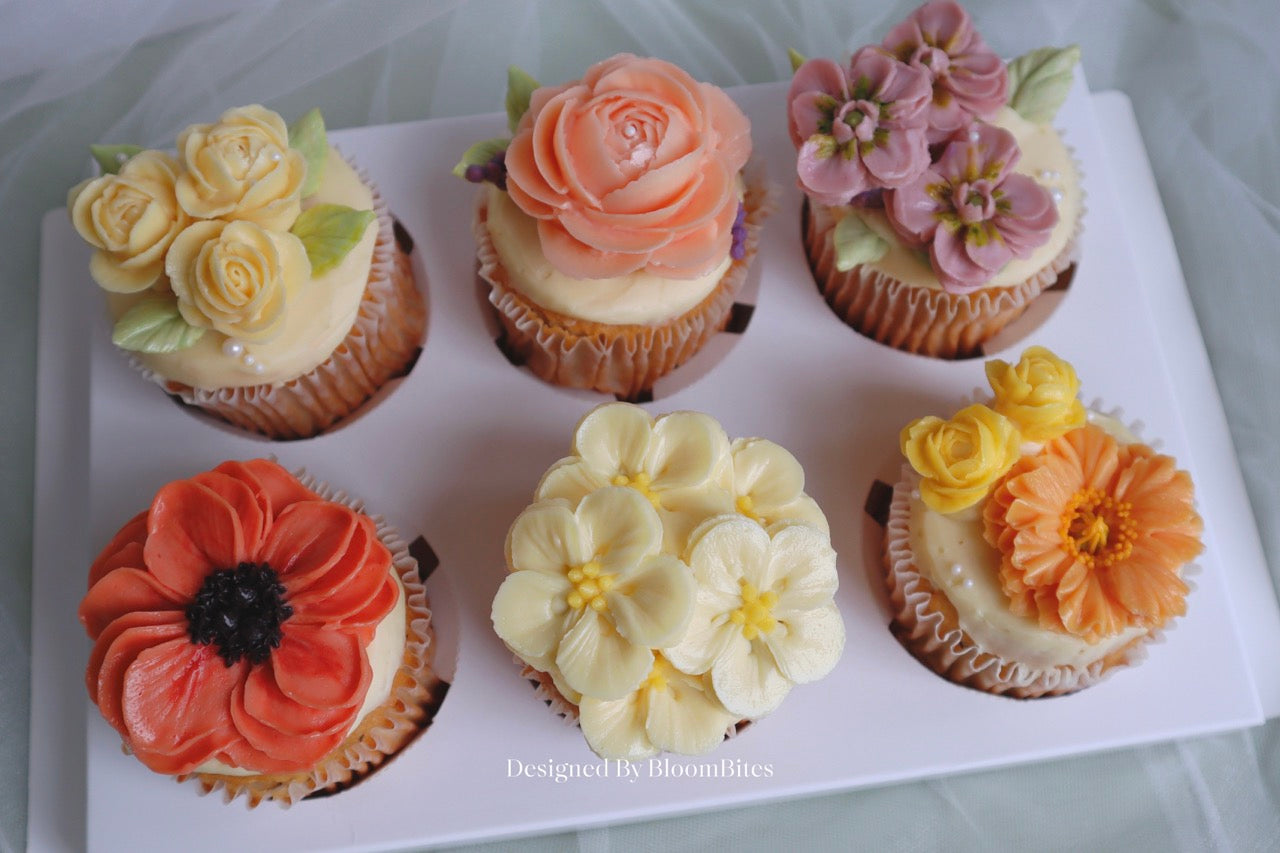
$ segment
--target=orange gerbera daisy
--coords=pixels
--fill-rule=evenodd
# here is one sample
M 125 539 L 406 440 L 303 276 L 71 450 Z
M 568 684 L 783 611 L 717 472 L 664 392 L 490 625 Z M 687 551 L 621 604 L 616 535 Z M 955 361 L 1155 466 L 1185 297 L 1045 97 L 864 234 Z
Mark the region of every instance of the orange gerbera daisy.
M 275 462 L 225 462 L 212 471 L 164 486 L 148 509 L 127 523 L 93 563 L 79 616 L 94 644 L 86 675 L 89 695 L 143 764 L 163 774 L 187 774 L 210 759 L 263 773 L 290 772 L 314 765 L 343 741 L 357 719 L 372 677 L 366 650 L 378 625 L 398 601 L 399 588 L 391 572 L 391 556 L 369 518 L 311 492 Z
M 1134 626 L 1155 627 L 1184 612 L 1187 587 L 1178 570 L 1201 551 L 1202 520 L 1193 508 L 1193 487 L 1188 473 L 1177 469 L 1175 461 L 1141 444 L 1122 445 L 1098 427 L 1087 425 L 1048 442 L 1037 455 L 1021 458 L 997 485 L 983 511 L 985 539 L 1001 553 L 1000 581 L 1015 613 L 1037 617 L 1043 627 L 1070 633 L 1092 642 Z

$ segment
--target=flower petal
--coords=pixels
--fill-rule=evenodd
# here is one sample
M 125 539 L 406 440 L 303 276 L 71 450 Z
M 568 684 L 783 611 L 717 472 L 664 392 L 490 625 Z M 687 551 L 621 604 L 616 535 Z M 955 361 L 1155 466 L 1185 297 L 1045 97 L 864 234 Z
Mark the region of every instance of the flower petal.
M 596 489 L 609 484 L 609 479 L 603 476 L 591 464 L 576 456 L 570 456 L 560 460 L 551 466 L 544 474 L 535 491 L 535 499 L 540 500 L 558 498 L 566 500 L 571 509 L 576 509 L 582 498 Z
M 830 603 L 838 586 L 836 555 L 827 535 L 816 529 L 802 523 L 785 523 L 769 528 L 771 539 L 767 561 L 767 570 L 758 588 L 762 590 L 774 590 L 779 596 L 777 611 L 799 611 L 822 606 Z
M 760 642 L 752 642 L 737 636 L 711 669 L 712 682 L 717 697 L 729 712 L 740 718 L 757 719 L 774 710 L 785 698 L 792 685 L 779 671 L 768 649 Z
M 261 544 L 262 537 L 270 519 L 252 488 L 240 480 L 217 472 L 212 471 L 198 474 L 190 478 L 191 481 L 201 484 L 217 494 L 231 506 L 239 519 L 244 539 L 245 552 L 256 555 Z
M 213 470 L 238 478 L 248 484 L 263 496 L 270 510 L 270 518 L 278 517 L 287 506 L 294 503 L 319 499 L 319 495 L 303 486 L 296 478 L 280 465 L 267 459 L 255 459 L 244 462 L 228 461 L 221 464 Z
M 674 673 L 667 681 L 666 689 L 649 689 L 648 714 L 645 721 L 645 729 L 650 740 L 659 749 L 686 755 L 700 755 L 711 751 L 722 743 L 729 728 L 738 719 L 723 708 L 702 678 L 694 678 Z
M 740 597 L 729 598 L 700 586 L 687 630 L 677 644 L 663 648 L 663 654 L 675 668 L 685 673 L 697 675 L 707 672 L 730 644 L 735 635 L 741 636 L 741 629 L 729 622 L 727 614 L 741 602 Z
M 732 515 L 710 521 L 697 531 L 689 553 L 689 564 L 699 584 L 726 591 L 741 587 L 740 582 L 745 580 L 762 591 L 767 588 L 760 585 L 766 576 L 769 545 L 769 536 L 759 524 L 741 515 Z
M 609 486 L 592 493 L 582 500 L 575 514 L 582 539 L 583 562 L 591 558 L 599 562 L 603 573 L 617 573 L 626 571 L 639 564 L 644 557 L 658 553 L 661 544 L 663 533 L 661 520 L 653 506 L 638 490 L 626 487 Z
M 786 679 L 797 684 L 813 682 L 829 674 L 841 657 L 845 641 L 844 625 L 834 603 L 823 607 L 788 613 L 778 613 L 779 625 L 763 638 L 779 670 Z
M 216 570 L 232 568 L 257 556 L 247 551 L 242 526 L 235 508 L 219 495 L 205 486 L 188 480 L 172 482 L 161 488 L 153 500 L 148 518 L 148 535 L 144 550 L 145 565 L 160 582 L 184 599 L 193 598 L 208 574 Z
M 722 488 L 693 487 L 684 489 L 667 490 L 662 493 L 659 513 L 663 526 L 663 544 L 667 552 L 679 555 L 686 554 L 690 539 L 698 526 L 706 519 L 735 511 L 732 495 Z
M 356 637 L 346 632 L 317 630 L 287 622 L 283 625 L 281 645 L 273 651 L 271 659 L 276 681 L 283 693 L 300 704 L 317 709 L 343 707 L 362 701 L 371 680 L 371 668 L 365 651 Z
M 554 655 L 561 638 L 569 628 L 569 620 L 574 614 L 565 601 L 565 595 L 569 590 L 569 584 L 563 577 L 532 571 L 517 571 L 507 576 L 501 584 L 492 604 L 491 619 L 496 633 L 511 650 L 527 662 Z
M 579 424 L 575 432 L 573 451 L 593 466 L 596 470 L 609 476 L 620 474 L 631 476 L 643 471 L 652 435 L 653 421 L 645 411 L 637 406 L 625 403 L 608 403 L 600 406 L 588 413 Z
M 649 740 L 645 732 L 645 710 L 641 691 L 634 691 L 620 699 L 604 701 L 587 696 L 582 698 L 579 708 L 579 724 L 590 748 L 599 756 L 604 759 L 635 761 L 657 754 L 658 750 Z
M 733 471 L 733 491 L 735 496 L 750 498 L 754 511 L 763 515 L 770 514 L 771 509 L 793 502 L 802 494 L 805 480 L 804 471 L 792 454 L 772 441 L 757 438 L 735 440 L 732 447 Z
M 122 566 L 128 566 L 139 568 L 144 566 L 143 549 L 147 535 L 147 518 L 149 510 L 144 510 L 136 515 L 123 526 L 108 545 L 103 548 L 90 567 L 87 586 L 91 587 L 109 572 Z
M 661 647 L 678 641 L 688 624 L 695 600 L 695 586 L 692 574 L 682 561 L 665 554 L 649 557 L 633 569 L 627 569 L 615 576 L 616 585 L 604 595 L 618 632 L 632 643 L 647 647 Z
M 653 655 L 649 648 L 635 645 L 621 636 L 610 623 L 590 608 L 585 608 L 580 616 L 563 638 L 557 652 L 555 662 L 569 686 L 580 693 L 600 699 L 619 699 L 635 689 L 647 676 L 653 664 Z
M 580 565 L 589 558 L 580 534 L 578 519 L 563 500 L 554 499 L 540 501 L 530 506 L 517 517 L 508 533 L 505 546 L 507 566 L 510 571 L 534 571 L 558 577 L 563 575 L 568 567 Z
M 258 559 L 274 569 L 290 595 L 298 593 L 323 580 L 327 574 L 344 560 L 360 527 L 359 516 L 347 507 L 329 501 L 309 501 L 291 504 L 277 517 L 264 542 Z
M 715 472 L 728 449 L 729 441 L 718 421 L 702 413 L 680 411 L 661 416 L 655 421 L 645 467 L 651 478 L 652 486 L 656 491 L 699 486 L 705 483 Z
M 185 619 L 184 602 L 156 580 L 152 575 L 138 568 L 123 567 L 109 573 L 92 586 L 79 607 L 79 617 L 91 639 L 97 639 L 113 621 L 127 614 L 137 612 L 166 612 Z
M 112 621 L 95 642 L 86 671 L 86 684 L 90 698 L 95 702 L 106 721 L 119 732 L 125 733 L 121 708 L 124 688 L 124 674 L 139 654 L 150 647 L 187 636 L 186 619 L 182 614 L 170 611 L 162 612 L 126 614 Z

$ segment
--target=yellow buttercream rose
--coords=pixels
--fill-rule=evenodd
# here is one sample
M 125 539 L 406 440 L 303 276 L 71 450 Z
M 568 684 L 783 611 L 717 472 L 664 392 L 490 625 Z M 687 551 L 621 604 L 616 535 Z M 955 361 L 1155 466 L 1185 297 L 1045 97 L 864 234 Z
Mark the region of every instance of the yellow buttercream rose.
M 301 241 L 290 233 L 269 231 L 251 222 L 196 221 L 174 239 L 164 265 L 183 318 L 193 326 L 212 329 L 245 342 L 264 342 L 274 337 L 283 326 L 287 298 L 311 277 L 311 265 Z
M 118 172 L 83 182 L 72 189 L 68 196 L 68 207 L 74 227 L 87 242 L 96 248 L 90 262 L 90 272 L 99 285 L 110 292 L 129 293 L 144 290 L 154 284 L 164 271 L 165 252 L 176 236 L 191 221 L 175 198 L 175 184 L 180 167 L 175 159 L 159 151 L 143 151 L 129 159 Z
M 299 215 L 301 192 L 307 169 L 305 155 L 289 146 L 287 125 L 278 114 L 258 104 L 224 111 L 217 124 L 194 124 L 179 134 L 177 146 L 186 171 L 177 181 L 176 192 L 179 203 L 191 217 L 207 219 L 248 220 L 272 230 L 287 231 Z
M 1037 346 L 1025 350 L 1016 366 L 995 358 L 986 363 L 986 374 L 995 395 L 993 408 L 1016 423 L 1026 439 L 1039 442 L 1047 441 L 1084 425 L 1086 414 L 1083 404 L 1077 399 L 1079 381 L 1072 365 L 1045 348 Z
M 921 496 L 927 506 L 940 513 L 952 513 L 968 508 L 982 499 L 993 485 L 1019 459 L 1021 438 L 1016 426 L 1007 418 L 984 405 L 975 404 L 959 411 L 948 421 L 931 416 L 912 421 L 900 434 L 900 447 L 910 464 L 923 478 L 920 487 Z

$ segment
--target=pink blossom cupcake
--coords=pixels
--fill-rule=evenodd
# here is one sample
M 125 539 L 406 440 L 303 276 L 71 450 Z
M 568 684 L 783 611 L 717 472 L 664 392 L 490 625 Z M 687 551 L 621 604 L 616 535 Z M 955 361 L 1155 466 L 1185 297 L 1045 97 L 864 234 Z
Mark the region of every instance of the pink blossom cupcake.
M 797 66 L 788 97 L 789 133 L 798 152 L 797 179 L 806 196 L 803 230 L 807 254 L 819 287 L 836 313 L 856 330 L 878 341 L 911 352 L 946 358 L 971 356 L 1075 263 L 1083 205 L 1079 173 L 1071 154 L 1049 122 L 1067 95 L 1078 48 L 1035 50 L 1006 66 L 982 40 L 962 7 L 946 0 L 924 5 L 891 31 L 882 44 L 860 48 L 845 68 L 827 59 L 808 60 Z
M 526 75 L 513 70 L 507 104 L 512 138 L 482 141 L 467 151 L 454 173 L 474 182 L 488 182 L 479 199 L 475 222 L 481 275 L 489 285 L 508 351 L 547 382 L 634 398 L 692 355 L 725 324 L 754 252 L 765 192 L 741 178 L 751 153 L 750 122 L 724 92 L 664 61 L 621 54 L 590 67 L 580 81 L 543 88 Z

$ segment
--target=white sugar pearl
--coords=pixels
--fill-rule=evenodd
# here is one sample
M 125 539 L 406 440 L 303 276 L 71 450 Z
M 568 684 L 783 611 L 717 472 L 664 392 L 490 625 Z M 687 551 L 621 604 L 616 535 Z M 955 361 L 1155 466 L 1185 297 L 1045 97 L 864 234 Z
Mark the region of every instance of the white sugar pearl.
M 227 356 L 233 358 L 240 358 L 244 353 L 244 345 L 240 342 L 234 339 L 229 338 L 222 344 L 222 352 Z
M 966 578 L 963 582 L 963 586 L 967 589 L 973 588 L 975 584 L 974 580 L 971 578 Z
M 1063 192 L 1059 189 L 1053 189 L 1051 192 L 1051 197 L 1055 203 L 1061 203 L 1064 197 Z
M 127 154 L 123 152 L 116 152 L 115 159 L 117 163 L 122 164 L 126 162 L 129 158 Z
M 919 500 L 921 496 L 921 492 L 917 489 L 913 489 L 911 493 L 911 498 L 914 500 Z
M 283 159 L 283 153 L 279 151 L 275 151 L 270 155 L 270 160 L 278 162 Z
M 257 362 L 256 358 L 252 354 L 246 353 L 242 357 L 241 362 L 247 367 L 252 368 Z
M 256 362 L 251 366 L 252 372 L 258 375 L 262 375 L 266 371 L 266 366 L 260 362 Z
M 975 143 L 979 141 L 980 135 L 978 129 L 970 129 L 968 136 L 969 141 Z
M 627 138 L 634 138 L 638 133 L 638 127 L 633 123 L 629 122 L 623 126 L 623 135 Z
M 950 569 L 951 573 L 956 576 L 960 576 L 963 572 L 963 565 L 956 563 L 951 566 Z

